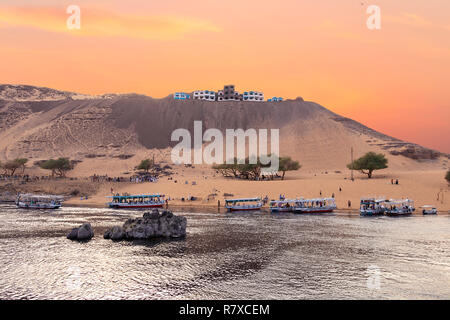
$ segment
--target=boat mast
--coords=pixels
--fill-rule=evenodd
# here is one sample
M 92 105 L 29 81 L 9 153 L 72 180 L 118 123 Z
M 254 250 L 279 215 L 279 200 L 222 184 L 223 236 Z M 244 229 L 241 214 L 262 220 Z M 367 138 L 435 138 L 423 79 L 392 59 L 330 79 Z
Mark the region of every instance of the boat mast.
M 351 168 L 351 181 L 354 181 L 353 166 L 353 160 L 354 162 L 353 157 L 353 147 L 351 147 L 351 165 L 352 163 Z

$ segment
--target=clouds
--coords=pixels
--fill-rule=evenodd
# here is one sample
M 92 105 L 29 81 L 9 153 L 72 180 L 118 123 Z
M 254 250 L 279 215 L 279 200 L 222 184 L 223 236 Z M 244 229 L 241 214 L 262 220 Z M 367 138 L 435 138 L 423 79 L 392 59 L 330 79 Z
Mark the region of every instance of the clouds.
M 403 12 L 398 15 L 387 15 L 383 18 L 387 21 L 392 23 L 397 24 L 403 25 L 411 27 L 429 29 L 449 29 L 445 26 L 442 26 L 427 19 L 417 14 L 409 12 Z
M 177 15 L 136 14 L 126 13 L 120 13 L 91 8 L 82 7 L 81 10 L 82 21 L 80 30 L 69 30 L 66 25 L 66 21 L 69 16 L 63 7 L 47 6 L 49 7 L 18 7 L 0 8 L 0 26 L 14 28 L 30 28 L 43 31 L 69 34 L 79 36 L 108 37 L 125 37 L 141 39 L 164 40 L 178 38 L 184 35 L 194 33 L 219 32 L 220 28 L 207 20 Z

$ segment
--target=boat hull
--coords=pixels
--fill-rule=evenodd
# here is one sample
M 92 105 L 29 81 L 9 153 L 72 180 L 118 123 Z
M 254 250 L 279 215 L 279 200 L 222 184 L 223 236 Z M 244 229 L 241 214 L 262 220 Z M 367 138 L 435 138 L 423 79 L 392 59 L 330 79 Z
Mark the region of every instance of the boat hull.
M 360 210 L 360 215 L 363 216 L 382 216 L 384 215 L 384 211 L 370 210 Z
M 294 210 L 291 208 L 270 208 L 271 212 L 275 213 L 282 212 L 291 212 Z
M 134 209 L 153 208 L 161 208 L 165 205 L 163 203 L 153 204 L 142 204 L 130 205 L 118 204 L 110 203 L 109 206 L 110 208 L 117 209 Z
M 261 207 L 247 208 L 239 208 L 231 207 L 227 207 L 227 210 L 231 212 L 242 211 L 257 211 L 261 209 Z
M 17 207 L 21 209 L 27 209 L 44 210 L 55 210 L 61 208 L 61 205 L 50 205 L 40 206 L 32 205 L 20 204 L 16 204 Z
M 423 210 L 423 215 L 437 215 L 437 211 L 435 211 Z
M 387 211 L 384 213 L 388 216 L 394 217 L 401 216 L 408 216 L 412 215 L 412 212 L 397 212 Z
M 308 214 L 325 213 L 331 213 L 336 209 L 334 208 L 294 208 L 293 211 L 294 213 L 299 214 Z

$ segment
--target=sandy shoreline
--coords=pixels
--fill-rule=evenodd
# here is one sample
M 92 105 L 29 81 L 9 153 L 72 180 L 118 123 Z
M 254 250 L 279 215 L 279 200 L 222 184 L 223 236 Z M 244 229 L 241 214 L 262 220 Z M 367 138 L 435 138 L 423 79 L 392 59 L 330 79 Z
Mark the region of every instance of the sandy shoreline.
M 157 182 L 136 183 L 126 182 L 91 182 L 87 179 L 55 181 L 46 181 L 24 184 L 16 183 L 12 184 L 13 190 L 23 192 L 53 193 L 69 195 L 76 189 L 80 195 L 70 197 L 65 203 L 66 206 L 75 206 L 99 208 L 106 208 L 107 196 L 111 195 L 111 188 L 114 193 L 145 194 L 164 194 L 169 201 L 169 207 L 174 209 L 183 208 L 200 208 L 216 212 L 219 200 L 222 212 L 226 198 L 257 197 L 263 197 L 267 195 L 269 199 L 278 199 L 280 193 L 289 199 L 302 197 L 307 198 L 330 197 L 334 194 L 339 211 L 358 214 L 359 204 L 361 197 L 373 196 L 397 199 L 408 198 L 414 200 L 416 209 L 424 205 L 433 205 L 437 207 L 440 213 L 448 213 L 450 209 L 450 189 L 444 178 L 445 170 L 413 171 L 390 171 L 386 170 L 377 172 L 373 179 L 368 179 L 360 174 L 355 174 L 355 181 L 350 181 L 348 172 L 306 172 L 300 171 L 287 173 L 286 180 L 264 181 L 253 181 L 225 178 L 216 174 L 214 170 L 202 168 L 189 169 L 185 168 L 176 172 L 170 178 L 164 177 Z M 191 196 L 196 197 L 197 201 L 181 201 L 182 197 L 188 200 Z M 391 179 L 399 179 L 399 185 L 391 184 Z M 3 180 L 0 184 L 0 192 L 6 184 Z M 81 195 L 89 195 L 87 200 L 81 200 Z M 349 199 L 351 203 L 351 208 L 347 208 Z

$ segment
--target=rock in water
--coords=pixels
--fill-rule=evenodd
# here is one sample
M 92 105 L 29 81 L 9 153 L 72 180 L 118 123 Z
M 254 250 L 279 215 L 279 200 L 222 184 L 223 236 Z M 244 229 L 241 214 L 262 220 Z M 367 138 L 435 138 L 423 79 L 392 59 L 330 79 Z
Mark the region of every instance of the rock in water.
M 185 217 L 176 216 L 171 212 L 166 210 L 161 213 L 155 208 L 152 212 L 147 212 L 143 214 L 143 218 L 129 219 L 124 223 L 122 227 L 116 226 L 105 232 L 104 237 L 106 239 L 119 240 L 125 239 L 129 240 L 138 239 L 148 239 L 161 237 L 172 238 L 178 238 L 186 236 L 186 231 L 187 221 Z
M 94 233 L 90 224 L 89 223 L 85 223 L 78 228 L 73 228 L 67 236 L 68 239 L 72 240 L 76 240 L 80 241 L 85 240 L 90 240 L 94 235 Z
M 111 229 L 111 240 L 122 240 L 124 236 L 124 233 L 122 227 L 116 226 Z
M 77 240 L 78 230 L 80 228 L 73 228 L 69 234 L 67 235 L 67 239 L 73 240 Z

